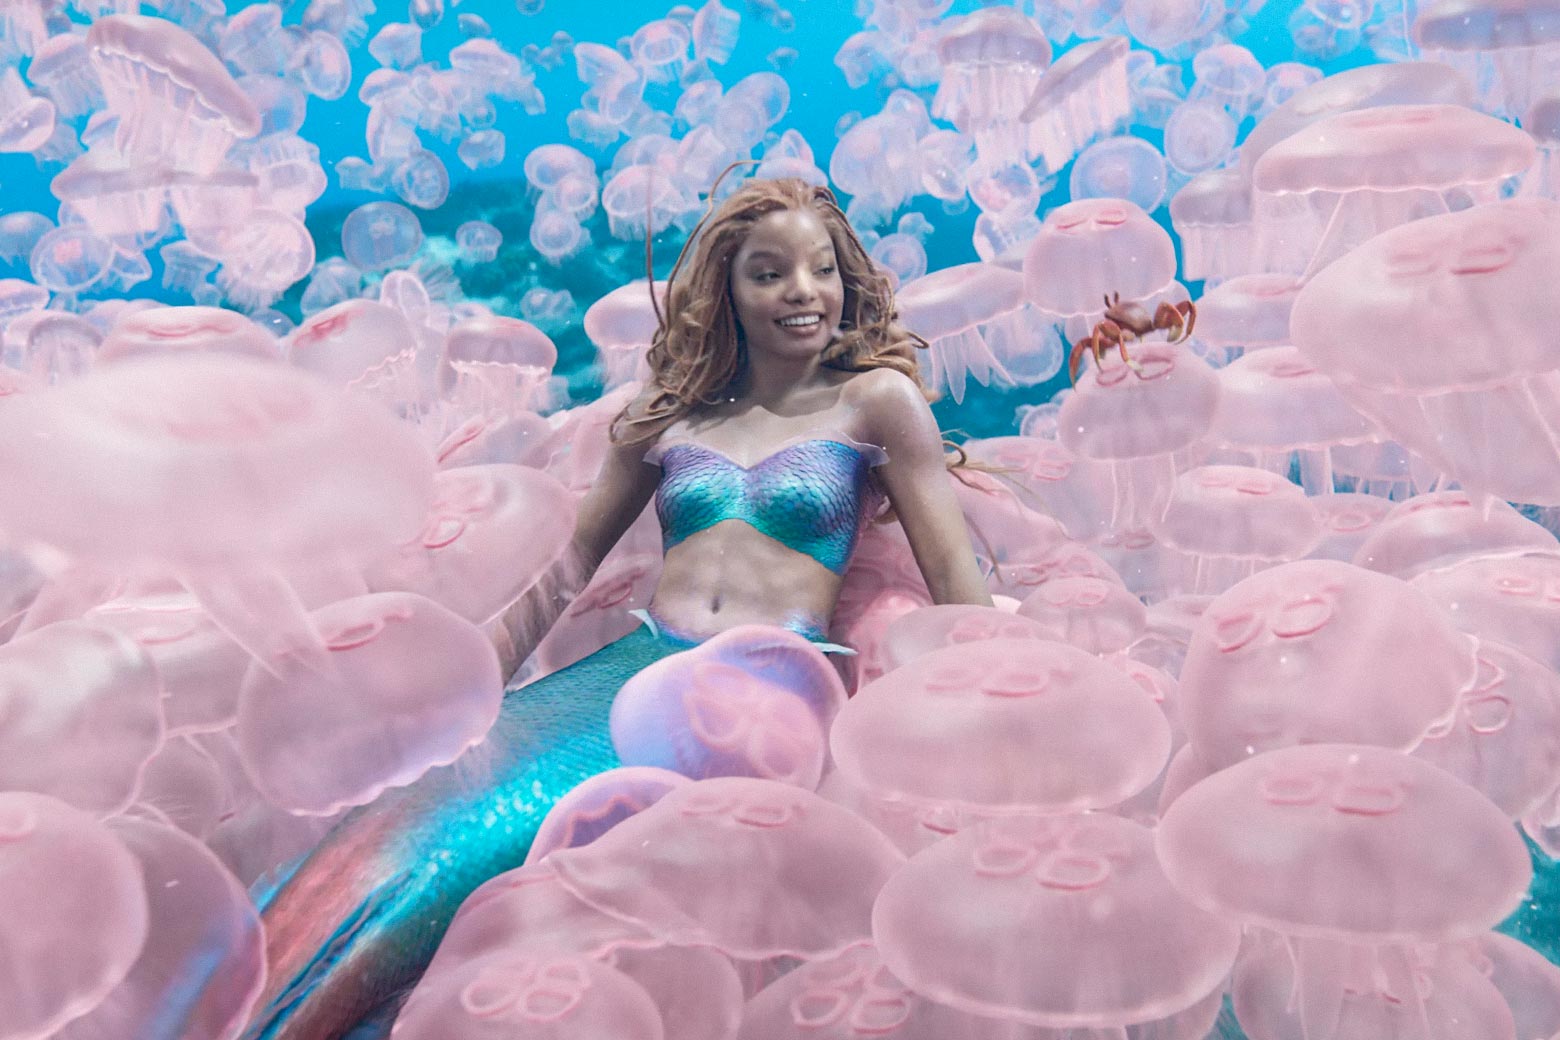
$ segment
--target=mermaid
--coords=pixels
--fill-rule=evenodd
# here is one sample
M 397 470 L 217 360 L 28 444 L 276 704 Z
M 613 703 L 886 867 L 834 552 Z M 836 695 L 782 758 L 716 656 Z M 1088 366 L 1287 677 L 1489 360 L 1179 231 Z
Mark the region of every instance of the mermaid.
M 874 266 L 828 189 L 793 180 L 751 180 L 712 209 L 690 237 L 670 276 L 644 389 L 614 420 L 604 467 L 582 502 L 566 554 L 493 628 L 505 676 L 513 673 L 653 497 L 663 531 L 664 569 L 642 626 L 586 658 L 527 685 L 508 688 L 499 719 L 484 742 L 454 762 L 349 814 L 268 893 L 261 896 L 271 974 L 245 1040 L 366 1040 L 386 1035 L 402 998 L 422 973 L 461 901 L 484 881 L 521 864 L 547 810 L 575 784 L 619 764 L 606 725 L 616 691 L 641 668 L 737 625 L 766 624 L 788 628 L 832 651 L 826 633 L 857 538 L 884 502 L 902 527 L 934 603 L 992 604 L 947 473 L 948 460 L 913 353 L 926 343 L 897 323 L 891 284 Z

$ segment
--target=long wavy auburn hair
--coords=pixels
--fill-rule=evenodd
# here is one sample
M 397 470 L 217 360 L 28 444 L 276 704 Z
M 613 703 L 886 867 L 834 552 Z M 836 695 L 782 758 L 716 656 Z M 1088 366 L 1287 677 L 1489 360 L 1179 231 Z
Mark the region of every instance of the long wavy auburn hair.
M 729 280 L 735 257 L 753 226 L 772 212 L 808 209 L 819 217 L 831 237 L 843 286 L 843 316 L 839 334 L 826 349 L 821 363 L 847 372 L 889 367 L 913 380 L 930 402 L 937 397 L 920 379 L 914 351 L 927 348 L 926 340 L 898 324 L 891 281 L 876 268 L 829 189 L 793 179 L 749 180 L 716 207 L 713 200 L 719 179 L 711 189 L 711 206 L 688 239 L 667 280 L 665 311 L 658 309 L 659 322 L 647 356 L 650 373 L 646 396 L 614 417 L 610 432 L 613 443 L 635 444 L 653 437 L 700 406 L 719 401 L 746 363 L 746 346 L 730 293 Z

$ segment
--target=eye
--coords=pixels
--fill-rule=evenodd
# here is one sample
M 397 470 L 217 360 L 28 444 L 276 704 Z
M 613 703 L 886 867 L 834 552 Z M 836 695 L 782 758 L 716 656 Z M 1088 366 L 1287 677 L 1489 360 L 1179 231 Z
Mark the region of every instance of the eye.
M 835 266 L 831 264 L 820 268 L 819 273 L 823 275 L 832 275 L 835 271 Z

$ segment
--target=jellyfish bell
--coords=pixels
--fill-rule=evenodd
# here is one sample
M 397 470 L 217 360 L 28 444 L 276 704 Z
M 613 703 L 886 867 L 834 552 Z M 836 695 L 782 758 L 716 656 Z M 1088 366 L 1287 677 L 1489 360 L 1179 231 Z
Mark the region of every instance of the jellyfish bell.
M 1175 278 L 1175 250 L 1168 234 L 1134 203 L 1122 199 L 1094 198 L 1067 203 L 1048 214 L 1039 233 L 1029 244 L 1023 257 L 1024 289 L 1032 305 L 1065 321 L 1069 340 L 1081 337 L 1105 310 L 1104 296 L 1119 292 L 1124 299 L 1143 300 L 1165 291 Z
M 113 325 L 98 351 L 98 364 L 108 364 L 152 354 L 181 354 L 187 352 L 220 352 L 272 361 L 281 360 L 279 346 L 272 336 L 253 321 L 234 311 L 214 307 L 189 306 L 153 308 L 130 314 Z
M 1291 326 L 1295 344 L 1314 365 L 1328 373 L 1352 404 L 1391 435 L 1471 491 L 1538 505 L 1560 504 L 1560 456 L 1542 450 L 1509 450 L 1512 445 L 1556 444 L 1560 361 L 1548 332 L 1560 318 L 1560 302 L 1543 288 L 1560 259 L 1560 205 L 1543 199 L 1510 199 L 1421 220 L 1387 231 L 1354 250 L 1313 278 L 1296 298 Z
M 583 321 L 585 333 L 598 349 L 607 387 L 614 388 L 641 377 L 646 370 L 644 358 L 657 327 L 656 312 L 648 282 L 636 279 L 604 295 L 587 309 Z M 667 282 L 654 282 L 654 292 L 664 309 Z

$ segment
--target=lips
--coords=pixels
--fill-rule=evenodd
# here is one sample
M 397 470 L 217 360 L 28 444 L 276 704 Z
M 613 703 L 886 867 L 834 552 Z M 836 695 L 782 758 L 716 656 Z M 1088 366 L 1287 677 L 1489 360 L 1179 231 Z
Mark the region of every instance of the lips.
M 796 328 L 809 329 L 814 327 L 822 322 L 822 316 L 817 314 L 793 315 L 776 320 L 776 324 L 786 328 Z M 805 322 L 799 322 L 792 319 L 807 318 L 812 320 Z

